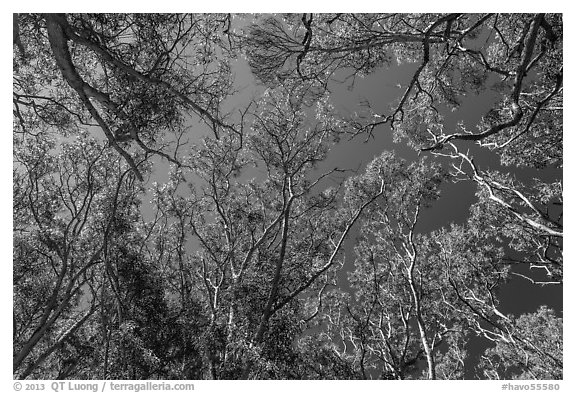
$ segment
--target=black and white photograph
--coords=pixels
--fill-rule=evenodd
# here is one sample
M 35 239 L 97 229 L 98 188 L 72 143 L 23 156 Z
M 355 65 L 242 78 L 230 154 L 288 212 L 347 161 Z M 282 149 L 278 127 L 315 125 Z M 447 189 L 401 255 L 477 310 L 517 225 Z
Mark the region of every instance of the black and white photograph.
M 12 376 L 14 389 L 56 391 L 53 384 L 27 385 L 26 381 L 77 381 L 58 391 L 88 390 L 90 381 L 149 381 L 382 380 L 377 391 L 386 391 L 388 381 L 421 380 L 501 380 L 489 390 L 559 390 L 564 377 L 563 308 L 563 170 L 563 12 L 505 12 L 331 13 L 337 4 L 320 13 L 13 13 L 12 180 L 12 266 L 4 275 L 12 275 Z M 194 10 L 194 4 L 182 4 L 181 11 Z M 386 11 L 386 3 L 372 8 Z

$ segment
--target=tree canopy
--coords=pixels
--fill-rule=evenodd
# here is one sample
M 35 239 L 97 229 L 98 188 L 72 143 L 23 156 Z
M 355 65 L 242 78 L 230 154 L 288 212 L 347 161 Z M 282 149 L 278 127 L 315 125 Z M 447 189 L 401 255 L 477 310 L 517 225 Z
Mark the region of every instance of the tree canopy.
M 476 14 L 13 14 L 13 375 L 24 379 L 563 379 L 562 299 L 547 297 L 531 300 L 501 295 L 520 280 L 543 293 L 563 286 L 563 124 L 563 22 L 560 14 Z M 338 104 L 338 85 L 354 91 L 359 80 L 381 73 L 376 89 L 398 84 L 396 99 L 385 103 L 364 100 L 347 109 Z M 466 216 L 448 225 L 429 225 L 430 217 L 445 214 L 438 206 L 444 198 L 460 204 L 458 197 L 445 192 L 450 183 L 476 192 Z M 381 135 L 392 135 L 396 145 L 382 146 L 375 157 L 367 156 L 352 144 L 360 139 L 374 144 Z M 328 160 L 339 146 L 350 152 L 356 167 L 331 166 Z M 489 108 L 466 115 L 465 104 L 476 100 Z M 530 312 L 510 311 L 507 305 L 525 303 Z M 408 76 L 401 81 L 389 79 L 396 69 Z

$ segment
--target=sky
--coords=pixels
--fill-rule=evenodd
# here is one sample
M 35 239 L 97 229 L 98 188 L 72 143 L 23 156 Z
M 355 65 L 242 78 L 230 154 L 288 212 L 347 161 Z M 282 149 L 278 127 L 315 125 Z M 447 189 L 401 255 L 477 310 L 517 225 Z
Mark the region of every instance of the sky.
M 385 114 L 389 113 L 388 106 L 401 96 L 405 90 L 397 85 L 405 86 L 412 76 L 416 66 L 412 64 L 393 66 L 382 69 L 364 78 L 357 78 L 352 89 L 345 85 L 331 84 L 332 100 L 341 113 L 354 112 L 361 99 L 367 99 L 375 111 Z M 393 143 L 392 131 L 388 125 L 381 125 L 374 130 L 374 138 L 367 141 L 364 136 L 360 136 L 349 142 L 344 141 L 333 149 L 318 171 L 324 171 L 335 166 L 342 168 L 357 168 L 361 164 L 359 172 L 363 171 L 368 162 L 385 150 L 393 150 L 401 157 L 409 162 L 418 159 L 417 153 L 403 141 Z M 423 210 L 417 230 L 423 234 L 451 224 L 464 224 L 469 215 L 469 207 L 475 202 L 476 183 L 469 181 L 455 183 L 446 182 L 441 186 L 441 197 L 428 208 Z M 548 304 L 558 312 L 562 312 L 562 287 L 553 285 L 538 287 L 521 278 L 515 277 L 501 292 L 502 312 L 516 314 L 536 311 L 539 305 Z M 471 130 L 492 106 L 499 95 L 488 90 L 478 95 L 469 94 L 457 111 L 445 113 L 445 129 L 450 130 L 461 119 Z M 483 169 L 501 169 L 507 172 L 507 168 L 501 166 L 497 155 L 476 147 L 473 143 L 459 145 L 470 149 L 479 167 Z M 528 181 L 535 177 L 541 177 L 548 180 L 562 176 L 561 171 L 528 169 L 519 171 L 520 180 Z M 516 272 L 527 273 L 526 268 L 520 267 Z M 511 168 L 513 174 L 517 172 L 516 168 Z
M 345 83 L 330 82 L 331 100 L 338 112 L 345 116 L 361 110 L 360 102 L 367 100 L 375 111 L 384 114 L 389 113 L 389 106 L 404 93 L 404 88 L 410 80 L 417 65 L 413 64 L 405 64 L 398 66 L 392 63 L 389 67 L 385 67 L 363 78 L 355 78 L 353 86 L 350 79 Z M 339 144 L 331 148 L 326 160 L 319 164 L 316 173 L 322 173 L 335 167 L 356 170 L 358 174 L 363 172 L 367 163 L 386 150 L 393 150 L 401 157 L 409 162 L 418 159 L 418 154 L 403 141 L 394 143 L 390 125 L 381 125 L 374 130 L 373 137 L 368 139 L 362 135 L 350 140 L 343 138 Z M 475 201 L 476 184 L 470 181 L 456 183 L 446 182 L 441 186 L 441 197 L 428 208 L 423 210 L 417 229 L 420 233 L 426 233 L 452 224 L 464 224 L 469 215 L 469 208 Z M 563 310 L 562 286 L 550 285 L 542 287 L 533 285 L 524 279 L 512 275 L 509 283 L 501 289 L 499 299 L 501 300 L 500 311 L 517 315 L 536 311 L 539 305 L 547 304 L 561 314 Z M 454 127 L 457 121 L 463 121 L 472 130 L 500 96 L 488 89 L 479 95 L 469 94 L 457 111 L 445 113 L 445 129 L 449 130 Z M 236 74 L 236 85 L 242 91 L 230 102 L 230 106 L 242 106 L 244 101 L 264 90 L 253 77 L 245 60 L 241 59 L 234 62 L 233 69 Z M 353 268 L 354 254 L 353 250 L 360 225 L 356 225 L 345 244 L 345 252 L 346 262 L 343 269 L 339 274 L 340 287 L 348 290 L 347 273 Z M 460 145 L 470 148 L 479 167 L 483 169 L 497 169 L 508 170 L 500 165 L 498 156 L 477 147 L 472 143 Z M 561 171 L 517 170 L 513 168 L 513 173 L 518 173 L 521 180 L 528 181 L 534 177 L 541 177 L 548 180 L 562 176 Z M 474 356 L 487 345 L 484 339 L 478 339 L 471 342 L 468 349 Z M 163 182 L 168 165 L 162 164 L 156 167 L 155 181 Z M 513 269 L 516 273 L 528 274 L 527 267 L 520 266 Z M 251 172 L 239 178 L 246 180 L 253 177 L 256 173 Z M 335 79 L 344 80 L 345 72 L 335 74 Z
M 373 74 L 363 79 L 357 79 L 355 88 L 350 92 L 344 86 L 334 87 L 334 103 L 342 109 L 351 108 L 359 97 L 366 97 L 373 103 L 385 105 L 400 94 L 401 90 L 394 86 L 403 79 L 407 80 L 411 75 L 408 70 L 396 68 L 383 72 Z M 415 153 L 403 144 L 394 144 L 388 128 L 381 127 L 375 131 L 375 138 L 365 143 L 360 139 L 338 146 L 332 150 L 324 165 L 356 168 L 361 160 L 364 165 L 383 150 L 393 149 L 403 158 L 414 159 Z M 425 232 L 453 222 L 462 223 L 467 213 L 467 209 L 474 200 L 474 185 L 458 184 L 444 184 L 442 196 L 431 209 L 425 211 L 421 231 Z M 563 308 L 561 292 L 558 287 L 552 286 L 537 288 L 518 278 L 501 293 L 503 312 L 533 312 L 539 303 L 547 303 L 559 310 Z M 6 243 L 4 259 L 6 263 L 6 270 L 11 271 L 9 247 L 11 236 L 11 198 L 9 193 L 5 193 L 2 200 L 4 224 L 2 228 Z M 489 104 L 490 97 L 472 98 L 454 115 L 472 121 L 479 113 L 479 108 Z M 11 161 L 9 162 L 11 143 L 6 131 L 1 148 L 5 150 L 1 156 L 5 161 L 1 167 L 7 182 L 11 175 Z M 517 2 L 483 1 L 483 8 L 496 9 L 504 11 L 519 11 Z M 2 306 L 6 316 L 11 308 L 10 274 L 4 274 L 2 284 L 4 292 Z M 565 222 L 572 222 L 571 206 L 573 182 L 568 174 L 565 179 L 566 201 Z M 272 10 L 270 2 L 261 2 L 256 6 L 237 3 L 227 4 L 233 10 L 239 6 L 245 10 Z M 574 15 L 567 15 L 564 22 L 566 31 L 566 42 L 573 42 Z M 5 355 L 11 353 L 11 341 L 8 330 L 3 328 L 2 350 Z M 532 10 L 536 7 L 549 7 L 557 9 L 561 6 L 530 2 L 521 2 L 523 10 Z M 566 173 L 572 173 L 575 168 L 573 157 L 569 154 L 565 157 Z M 571 88 L 565 88 L 565 106 L 571 109 L 573 102 Z M 565 328 L 569 331 L 575 328 L 574 319 L 571 312 L 565 319 Z M 5 380 L 11 379 L 11 367 L 9 359 L 3 359 L 4 363 Z M 220 6 L 228 6 L 224 1 L 217 4 L 199 4 L 193 8 L 209 7 L 211 11 Z M 571 282 L 574 276 L 574 268 L 567 264 L 565 272 L 567 282 Z M 309 10 L 310 2 L 295 2 L 290 7 Z M 46 7 L 46 3 L 27 2 L 26 7 L 32 7 L 36 10 Z M 570 241 L 566 241 L 566 260 L 571 261 L 572 251 Z M 575 342 L 570 342 L 570 335 L 566 335 L 566 353 L 570 353 Z M 164 2 L 152 6 L 151 12 L 156 6 L 167 12 L 171 6 Z M 6 125 L 11 116 L 8 112 L 8 101 L 3 107 L 6 112 L 2 118 Z M 566 146 L 571 147 L 574 139 L 569 133 L 565 135 Z M 568 285 L 564 296 L 570 300 L 574 285 Z M 573 62 L 567 50 L 566 69 L 572 69 Z M 573 120 L 565 116 L 565 129 L 570 131 Z M 367 5 L 349 3 L 348 7 L 355 11 Z M 567 71 L 565 85 L 571 87 L 573 82 L 571 75 Z M 79 7 L 78 3 L 70 3 L 64 8 L 71 9 Z M 471 5 L 458 3 L 458 9 L 466 9 Z M 160 182 L 164 171 L 159 167 L 157 174 Z M 571 240 L 573 232 L 568 224 L 567 236 Z M 570 368 L 570 356 L 566 356 L 566 371 Z M 433 4 L 426 3 L 417 10 L 425 10 Z M 566 303 L 567 311 L 572 309 L 571 301 Z M 176 3 L 176 9 L 182 10 L 182 3 Z M 371 10 L 376 11 L 374 4 L 366 6 Z M 11 21 L 5 20 L 3 26 L 10 26 Z M 8 19 L 10 13 L 3 13 L 2 17 Z M 486 162 L 494 164 L 490 157 L 486 157 Z M 448 4 L 449 9 L 454 10 L 454 4 Z M 106 7 L 105 3 L 100 2 L 99 7 Z M 399 5 L 391 3 L 390 9 Z M 572 379 L 568 372 L 565 379 Z M 526 173 L 525 177 L 530 177 L 531 173 Z M 18 5 L 10 5 L 11 9 Z

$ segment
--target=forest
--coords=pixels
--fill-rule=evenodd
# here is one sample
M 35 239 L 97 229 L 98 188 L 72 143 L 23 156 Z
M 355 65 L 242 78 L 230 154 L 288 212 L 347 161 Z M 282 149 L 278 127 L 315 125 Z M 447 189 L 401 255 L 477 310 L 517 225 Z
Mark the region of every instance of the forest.
M 563 20 L 561 14 L 119 14 L 13 14 L 13 375 L 14 379 L 168 380 L 533 379 L 563 379 L 563 133 Z

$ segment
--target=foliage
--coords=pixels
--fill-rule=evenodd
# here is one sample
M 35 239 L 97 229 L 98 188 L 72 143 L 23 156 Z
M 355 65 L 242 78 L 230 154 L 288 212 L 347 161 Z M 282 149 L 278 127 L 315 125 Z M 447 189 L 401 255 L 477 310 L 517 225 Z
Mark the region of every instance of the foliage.
M 522 315 L 510 321 L 510 332 L 526 339 L 522 341 L 517 341 L 513 339 L 498 341 L 496 346 L 487 350 L 483 356 L 480 365 L 482 373 L 490 379 L 562 379 L 562 369 L 558 367 L 562 361 L 562 318 L 557 317 L 554 311 L 545 306 L 541 306 L 536 312 Z
M 542 298 L 532 314 L 503 314 L 501 291 L 519 276 L 533 286 L 563 285 L 562 106 L 563 83 L 562 16 L 555 14 L 298 14 L 280 15 L 152 14 L 15 14 L 13 65 L 13 371 L 15 379 L 365 379 L 562 378 L 562 316 Z M 369 100 L 354 116 L 345 116 L 335 107 L 331 88 L 343 76 L 352 90 L 355 80 L 393 66 L 413 72 L 386 114 L 373 109 Z M 388 128 L 398 141 L 415 148 L 420 157 L 408 161 L 389 149 L 362 159 L 357 170 L 328 166 L 330 154 L 353 138 L 370 137 Z M 462 223 L 424 231 L 426 216 L 437 209 L 448 181 L 475 187 L 476 197 Z M 490 110 L 474 119 L 449 120 L 459 116 L 469 97 L 492 97 Z M 251 96 L 238 89 L 244 64 L 259 82 Z M 481 354 L 468 343 L 481 339 L 489 346 Z

